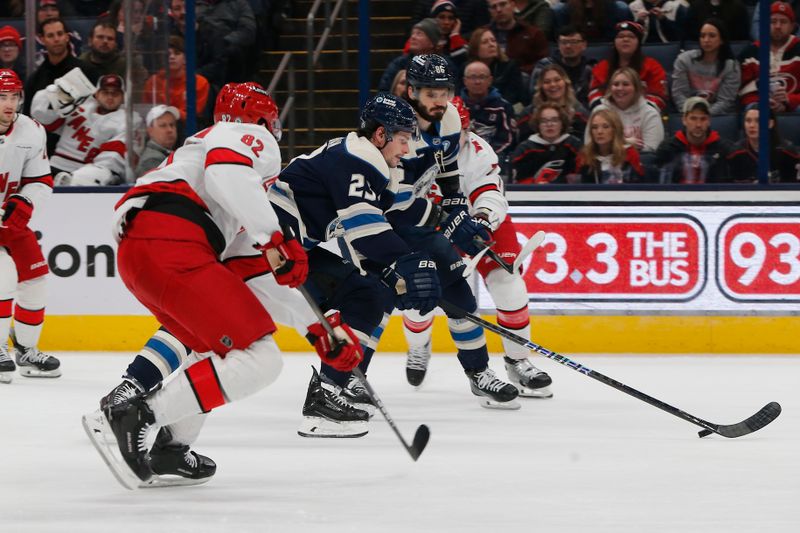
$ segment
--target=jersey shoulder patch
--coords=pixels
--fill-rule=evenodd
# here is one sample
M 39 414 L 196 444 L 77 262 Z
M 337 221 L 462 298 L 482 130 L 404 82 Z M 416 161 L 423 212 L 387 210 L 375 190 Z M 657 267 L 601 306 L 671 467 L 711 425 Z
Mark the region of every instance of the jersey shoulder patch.
M 364 163 L 375 169 L 384 179 L 388 181 L 390 177 L 390 170 L 385 160 L 378 149 L 368 139 L 358 136 L 355 132 L 350 132 L 345 139 L 345 149 L 350 156 L 360 160 Z
M 460 134 L 461 128 L 461 121 L 457 110 L 452 103 L 448 102 L 447 104 L 447 108 L 442 118 L 439 133 L 441 137 L 444 137 L 456 134 Z

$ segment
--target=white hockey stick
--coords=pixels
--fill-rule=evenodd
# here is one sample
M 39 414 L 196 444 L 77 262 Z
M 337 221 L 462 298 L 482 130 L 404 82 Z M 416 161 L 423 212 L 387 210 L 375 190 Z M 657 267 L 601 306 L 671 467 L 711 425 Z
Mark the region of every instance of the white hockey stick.
M 525 244 L 512 265 L 508 265 L 498 255 L 490 255 L 491 258 L 500 264 L 500 266 L 510 273 L 517 272 L 520 266 L 527 257 L 537 248 L 542 244 L 545 238 L 545 233 L 542 231 L 537 231 Z M 490 247 L 486 247 L 468 261 L 466 263 L 465 269 L 462 275 L 465 279 L 470 276 L 484 256 L 490 251 Z

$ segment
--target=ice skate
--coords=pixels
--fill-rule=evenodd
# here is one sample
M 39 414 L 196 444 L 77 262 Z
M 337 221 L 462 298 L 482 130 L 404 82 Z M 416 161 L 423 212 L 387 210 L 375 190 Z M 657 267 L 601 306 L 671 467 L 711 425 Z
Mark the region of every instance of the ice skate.
M 464 371 L 469 379 L 472 393 L 480 398 L 480 406 L 491 409 L 498 409 L 515 410 L 521 407 L 519 403 L 515 401 L 519 393 L 514 385 L 504 382 L 497 377 L 493 370 L 487 368 L 481 371 Z
M 361 410 L 366 411 L 370 418 L 376 413 L 376 407 L 367 393 L 365 388 L 357 377 L 351 375 L 346 386 L 342 391 L 342 394 L 347 401 L 354 407 Z
M 155 420 L 153 413 L 145 402 L 143 396 L 137 396 L 127 402 L 109 407 L 103 411 L 99 410 L 83 417 L 84 429 L 103 459 L 121 484 L 131 490 L 137 489 L 142 481 L 146 481 L 152 476 L 145 442 L 148 432 Z
M 161 428 L 150 452 L 150 465 L 153 475 L 150 479 L 139 484 L 139 488 L 149 488 L 196 485 L 208 482 L 215 473 L 216 465 L 214 461 L 191 450 L 190 446 L 177 443 L 170 443 L 172 436 L 167 428 Z
M 342 395 L 340 389 L 335 385 L 323 382 L 317 370 L 313 368 L 313 373 L 307 392 L 307 396 L 302 410 L 303 418 L 298 434 L 304 437 L 327 438 L 352 438 L 364 436 L 368 433 L 367 423 L 369 416 L 367 412 L 351 406 Z
M 407 351 L 406 374 L 408 383 L 416 387 L 421 385 L 425 377 L 431 356 L 431 344 L 429 340 L 425 345 L 411 348 Z
M 520 396 L 524 397 L 541 398 L 551 398 L 553 394 L 548 386 L 552 384 L 552 380 L 548 374 L 534 366 L 527 358 L 519 359 L 512 359 L 505 355 L 504 360 L 505 366 L 510 382 L 516 386 L 519 391 Z
M 103 410 L 111 406 L 120 404 L 132 398 L 138 394 L 145 393 L 144 388 L 136 379 L 126 376 L 120 384 L 115 387 L 105 396 L 100 399 L 100 409 Z
M 16 366 L 9 354 L 7 345 L 4 342 L 0 344 L 0 383 L 11 383 Z
M 56 378 L 61 376 L 60 361 L 56 358 L 39 351 L 37 347 L 26 347 L 15 344 L 16 361 L 20 374 L 25 377 L 33 377 Z

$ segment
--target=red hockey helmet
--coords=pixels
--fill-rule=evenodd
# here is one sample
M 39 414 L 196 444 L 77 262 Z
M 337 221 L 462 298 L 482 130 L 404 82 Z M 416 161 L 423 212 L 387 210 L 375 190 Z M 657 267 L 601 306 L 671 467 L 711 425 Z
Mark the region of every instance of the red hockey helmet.
M 10 69 L 0 69 L 0 92 L 22 93 L 23 89 L 23 84 L 16 72 Z
M 465 130 L 470 129 L 470 123 L 471 119 L 469 110 L 465 103 L 459 96 L 455 96 L 450 102 L 456 107 L 461 121 L 461 128 Z
M 214 110 L 214 122 L 233 122 L 263 124 L 272 134 L 276 140 L 280 140 L 282 132 L 278 108 L 276 104 L 267 91 L 260 84 L 253 82 L 228 83 L 219 91 Z

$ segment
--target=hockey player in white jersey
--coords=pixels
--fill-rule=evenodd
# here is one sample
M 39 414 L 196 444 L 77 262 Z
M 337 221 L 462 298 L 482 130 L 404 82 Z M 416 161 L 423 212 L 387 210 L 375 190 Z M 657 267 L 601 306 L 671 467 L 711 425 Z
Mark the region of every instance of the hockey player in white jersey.
M 458 96 L 451 101 L 459 113 L 461 128 L 460 150 L 458 156 L 458 167 L 460 175 L 460 188 L 467 197 L 470 215 L 484 217 L 489 223 L 494 243 L 492 248 L 500 258 L 509 264 L 513 264 L 521 250 L 513 222 L 508 214 L 508 203 L 504 195 L 502 178 L 500 177 L 498 157 L 489 144 L 470 130 L 470 118 L 468 109 Z M 497 308 L 497 321 L 499 325 L 526 339 L 530 339 L 530 321 L 526 286 L 519 271 L 509 273 L 491 258 L 484 256 L 476 268 L 482 276 Z M 502 342 L 505 352 L 504 360 L 509 379 L 519 390 L 521 396 L 542 398 L 553 397 L 549 387 L 551 380 L 548 374 L 535 367 L 528 359 L 529 350 L 503 338 Z M 428 322 L 417 324 L 413 331 L 409 331 L 409 321 L 405 320 L 406 335 L 429 346 L 432 333 L 432 324 Z M 422 380 L 427 369 L 428 357 L 421 357 L 416 362 L 412 375 Z
M 56 358 L 40 352 L 37 347 L 45 315 L 45 277 L 49 270 L 34 232 L 29 226 L 31 216 L 40 210 L 52 191 L 53 182 L 46 151 L 45 129 L 35 121 L 18 112 L 22 105 L 23 85 L 16 73 L 9 69 L 0 69 L 0 383 L 9 383 L 17 366 L 24 377 L 57 377 L 61 375 L 60 363 Z M 14 319 L 15 333 L 12 338 L 16 357 L 16 365 L 9 355 L 8 344 L 12 315 Z
M 167 426 L 172 435 L 196 435 L 206 412 L 259 391 L 277 378 L 283 362 L 272 335 L 276 328 L 272 318 L 240 277 L 222 264 L 219 256 L 244 228 L 262 253 L 261 261 L 271 269 L 276 283 L 294 288 L 305 281 L 308 270 L 307 256 L 299 242 L 283 235 L 262 183 L 278 174 L 281 160 L 276 139 L 280 132 L 275 103 L 258 84 L 244 83 L 222 88 L 215 109 L 215 125 L 192 136 L 157 169 L 143 176 L 116 206 L 114 228 L 119 243 L 118 262 L 120 277 L 129 289 L 175 337 L 198 354 L 205 355 L 159 389 L 83 417 L 84 429 L 101 455 L 122 485 L 132 489 L 153 477 L 153 464 L 145 442 L 154 426 Z M 328 363 L 345 371 L 353 368 L 362 357 L 360 346 L 346 326 L 340 325 L 346 344 L 338 350 L 319 353 Z M 325 334 L 328 348 L 333 344 Z
M 76 185 L 89 186 L 120 184 L 125 181 L 126 167 L 126 114 L 123 106 L 125 95 L 124 82 L 120 76 L 113 74 L 101 76 L 96 87 L 92 85 L 79 68 L 75 68 L 49 86 L 34 95 L 31 110 L 32 116 L 44 125 L 48 132 L 58 134 L 59 139 L 51 159 L 56 186 Z M 134 112 L 132 128 L 138 132 L 142 124 L 141 116 Z
M 408 85 L 406 99 L 416 111 L 420 132 L 409 154 L 403 161 L 405 172 L 403 187 L 398 195 L 398 211 L 389 213 L 389 218 L 396 230 L 412 248 L 429 252 L 436 262 L 442 286 L 443 300 L 469 312 L 477 311 L 477 303 L 469 285 L 462 277 L 464 266 L 462 258 L 453 246 L 470 256 L 477 254 L 491 239 L 489 221 L 479 213 L 473 214 L 468 211 L 467 201 L 460 189 L 458 168 L 461 128 L 457 110 L 449 101 L 453 96 L 454 76 L 445 60 L 438 55 L 420 55 L 411 59 L 407 73 Z M 517 409 L 521 406 L 515 400 L 519 393 L 513 385 L 500 379 L 489 366 L 489 357 L 483 330 L 462 317 L 448 315 L 448 326 L 458 351 L 458 359 L 469 380 L 471 391 L 480 398 L 480 405 L 487 408 Z M 430 355 L 430 335 L 424 332 L 433 322 L 433 313 L 420 313 L 411 311 L 404 314 L 409 348 L 406 376 L 411 385 L 420 385 Z M 435 186 L 441 193 L 442 201 L 435 207 L 441 211 L 434 224 L 409 224 L 402 205 L 408 196 L 416 197 L 429 195 Z

